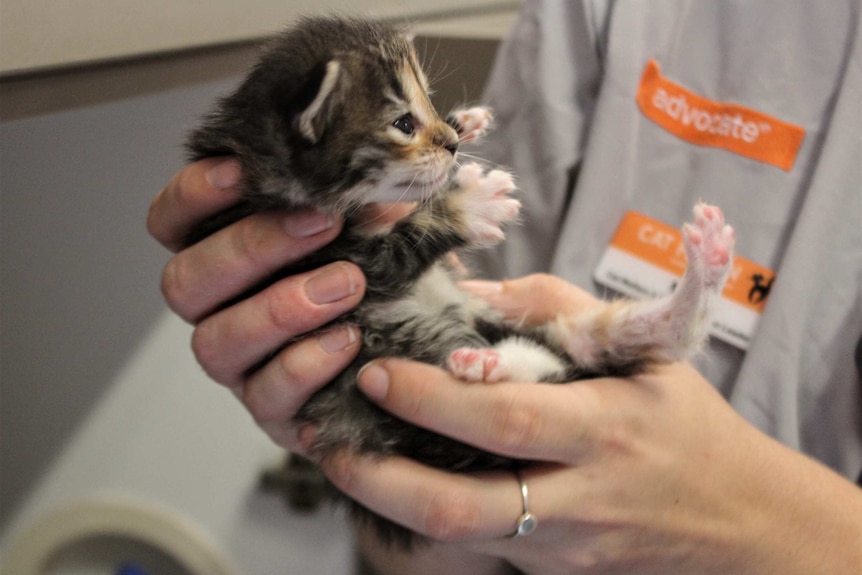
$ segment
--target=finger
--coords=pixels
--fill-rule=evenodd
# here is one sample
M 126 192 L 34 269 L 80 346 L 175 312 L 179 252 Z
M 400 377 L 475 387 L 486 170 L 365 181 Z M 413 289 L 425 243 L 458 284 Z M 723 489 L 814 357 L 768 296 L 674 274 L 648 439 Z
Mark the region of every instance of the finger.
M 257 294 L 203 320 L 193 332 L 192 348 L 199 363 L 213 380 L 232 387 L 242 384 L 249 370 L 258 365 L 270 354 L 292 339 L 319 328 L 350 310 L 360 302 L 364 293 L 365 282 L 359 267 L 345 262 L 337 262 L 310 272 L 291 277 L 276 283 Z
M 398 417 L 435 432 L 489 451 L 514 458 L 535 461 L 576 462 L 591 445 L 586 434 L 593 426 L 594 413 L 600 413 L 597 396 L 590 386 L 576 384 L 510 383 L 484 385 L 459 381 L 441 369 L 429 365 L 394 359 L 373 362 L 364 368 L 358 378 L 358 386 L 371 400 Z
M 464 289 L 484 299 L 493 307 L 501 311 L 506 319 L 530 325 L 547 322 L 561 315 L 575 315 L 598 303 L 597 299 L 589 293 L 566 281 L 548 274 L 534 274 L 519 279 L 501 282 L 481 281 L 465 281 L 458 284 Z
M 305 338 L 287 347 L 263 367 L 248 378 L 239 395 L 259 426 L 265 430 L 275 443 L 303 455 L 306 450 L 304 442 L 300 441 L 298 425 L 293 421 L 299 410 L 317 390 L 337 376 L 356 356 L 360 348 L 359 332 L 354 325 L 338 325 L 318 335 Z
M 389 226 L 406 217 L 416 209 L 418 204 L 414 202 L 399 202 L 395 203 L 371 203 L 364 206 L 358 216 L 358 220 L 364 225 L 372 228 Z
M 161 288 L 165 299 L 172 310 L 187 321 L 195 323 L 225 302 L 239 296 L 283 267 L 299 260 L 334 239 L 340 231 L 340 223 L 327 214 L 306 211 L 286 214 L 277 212 L 255 214 L 223 229 L 182 251 L 170 260 L 163 271 Z
M 513 533 L 522 508 L 518 483 L 511 472 L 501 471 L 472 474 L 453 474 L 425 466 L 407 458 L 358 456 L 342 452 L 321 461 L 322 470 L 338 489 L 374 512 L 433 540 L 444 542 L 469 542 L 504 537 Z
M 509 508 L 509 498 L 496 503 L 507 508 L 513 527 L 506 536 L 470 542 L 465 546 L 474 552 L 503 558 L 528 573 L 546 572 L 550 568 L 547 554 L 550 547 L 562 545 L 571 549 L 578 536 L 586 536 L 586 532 L 573 530 L 574 516 L 579 512 L 584 516 L 589 516 L 596 497 L 595 492 L 591 490 L 591 484 L 607 482 L 606 478 L 594 478 L 592 473 L 583 471 L 576 467 L 548 464 L 524 466 L 510 480 L 520 490 L 521 482 L 528 488 L 526 501 L 520 496 L 515 508 Z M 521 514 L 529 510 L 535 522 L 534 531 L 524 536 L 514 537 Z M 559 572 L 569 572 L 566 567 Z
M 211 158 L 190 164 L 174 176 L 167 185 L 155 198 L 151 204 L 147 220 L 147 228 L 150 234 L 165 247 L 175 252 L 182 248 L 185 239 L 196 224 L 217 213 L 239 202 L 241 198 L 240 188 L 241 170 L 239 162 L 234 159 L 222 158 Z

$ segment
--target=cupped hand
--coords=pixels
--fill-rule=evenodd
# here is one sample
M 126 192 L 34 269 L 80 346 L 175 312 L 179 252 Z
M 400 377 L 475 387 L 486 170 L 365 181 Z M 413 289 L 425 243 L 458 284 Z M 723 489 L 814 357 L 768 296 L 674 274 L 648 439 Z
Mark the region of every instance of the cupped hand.
M 629 380 L 611 378 L 561 385 L 531 383 L 475 384 L 463 383 L 434 367 L 393 359 L 373 363 L 362 373 L 358 385 L 371 399 L 397 416 L 492 452 L 533 462 L 520 472 L 529 489 L 530 510 L 540 521 L 531 535 L 511 539 L 522 504 L 517 479 L 510 473 L 501 472 L 467 475 L 451 474 L 423 466 L 408 459 L 374 460 L 342 454 L 323 465 L 337 486 L 368 507 L 437 541 L 465 543 L 472 549 L 504 558 L 527 573 L 575 573 L 592 569 L 614 573 L 655 573 L 657 556 L 675 573 L 685 573 L 686 562 L 698 551 L 710 557 L 703 564 L 723 565 L 731 540 L 757 522 L 749 516 L 747 527 L 740 519 L 753 502 L 736 476 L 729 479 L 723 471 L 737 468 L 735 445 L 741 422 L 691 367 L 677 363 Z
M 685 574 L 852 573 L 859 567 L 859 524 L 846 509 L 860 509 L 860 496 L 854 485 L 770 439 L 746 423 L 691 366 L 680 363 L 661 366 L 631 379 L 606 378 L 563 384 L 522 383 L 481 384 L 460 382 L 436 367 L 395 359 L 373 361 L 361 374 L 357 384 L 365 394 L 384 409 L 415 424 L 493 452 L 530 462 L 520 473 L 528 486 L 530 510 L 540 521 L 533 534 L 511 538 L 523 508 L 518 481 L 512 473 L 455 474 L 429 468 L 403 457 L 369 458 L 342 453 L 321 462 L 334 484 L 370 509 L 432 539 L 500 558 L 529 574 L 605 573 L 627 575 L 663 573 Z M 496 300 L 515 317 L 546 318 L 569 296 L 574 307 L 590 304 L 590 297 L 545 275 L 499 285 L 483 284 L 467 286 Z M 547 293 L 552 297 L 536 298 L 535 293 Z
M 192 344 L 197 360 L 212 379 L 232 389 L 240 397 L 259 425 L 280 445 L 298 451 L 303 450 L 292 417 L 315 391 L 336 376 L 358 353 L 359 331 L 352 325 L 339 325 L 312 336 L 296 339 L 329 323 L 357 305 L 363 296 L 365 284 L 361 271 L 351 263 L 339 262 L 279 281 L 254 294 L 254 288 L 281 268 L 299 260 L 333 240 L 341 230 L 340 220 L 314 211 L 287 213 L 278 212 L 256 213 L 186 248 L 183 241 L 197 224 L 240 201 L 240 166 L 234 159 L 208 159 L 191 164 L 179 172 L 153 200 L 147 222 L 150 235 L 175 254 L 164 268 L 161 287 L 169 307 L 180 317 L 195 325 Z

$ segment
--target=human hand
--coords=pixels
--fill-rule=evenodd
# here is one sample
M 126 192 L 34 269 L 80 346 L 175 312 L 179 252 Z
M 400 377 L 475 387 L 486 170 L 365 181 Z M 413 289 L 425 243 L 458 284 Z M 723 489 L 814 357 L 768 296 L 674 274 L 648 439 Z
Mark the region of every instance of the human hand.
M 853 485 L 815 463 L 769 439 L 742 420 L 695 370 L 686 364 L 665 365 L 631 379 L 605 378 L 560 385 L 533 383 L 470 384 L 455 379 L 436 367 L 394 359 L 375 361 L 359 375 L 359 389 L 387 411 L 423 427 L 497 453 L 533 462 L 521 471 L 529 490 L 530 509 L 540 521 L 531 535 L 510 539 L 522 507 L 518 484 L 511 473 L 453 474 L 429 468 L 405 458 L 367 458 L 343 453 L 322 462 L 325 472 L 342 491 L 376 512 L 433 539 L 499 558 L 530 574 L 601 573 L 747 574 L 858 573 L 862 562 L 862 496 Z M 555 294 L 560 281 L 545 277 L 477 286 L 516 316 L 537 320 L 551 315 L 559 297 L 535 298 L 535 293 Z M 578 306 L 590 304 L 590 298 L 571 287 L 562 288 Z
M 243 295 L 281 268 L 299 260 L 334 239 L 341 229 L 341 222 L 329 216 L 313 212 L 255 214 L 221 230 L 194 245 L 184 248 L 183 241 L 199 222 L 239 202 L 240 166 L 235 160 L 209 159 L 191 164 L 176 174 L 152 202 L 147 222 L 150 235 L 175 254 L 164 268 L 161 289 L 170 308 L 185 320 L 195 325 L 192 344 L 197 360 L 212 379 L 230 388 L 243 402 L 259 425 L 279 445 L 302 453 L 298 427 L 291 420 L 308 398 L 349 364 L 358 352 L 358 329 L 344 324 L 313 336 L 292 341 L 332 321 L 358 304 L 364 294 L 364 278 L 358 267 L 343 261 L 279 281 L 248 297 Z

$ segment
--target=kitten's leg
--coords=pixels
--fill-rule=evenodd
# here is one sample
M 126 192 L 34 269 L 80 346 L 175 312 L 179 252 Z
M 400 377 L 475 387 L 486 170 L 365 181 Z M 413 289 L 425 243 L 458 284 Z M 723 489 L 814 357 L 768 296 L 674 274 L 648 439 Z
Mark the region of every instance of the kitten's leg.
M 665 298 L 641 302 L 629 300 L 598 304 L 594 309 L 570 318 L 561 318 L 547 325 L 545 331 L 546 340 L 562 347 L 572 359 L 578 372 L 583 375 L 624 374 L 637 372 L 649 363 L 679 360 L 691 355 L 705 339 L 709 325 L 709 304 L 720 292 L 730 270 L 734 240 L 733 230 L 725 224 L 721 210 L 699 203 L 695 208 L 695 224 L 684 226 L 683 234 L 688 263 L 685 275 L 673 294 Z M 453 374 L 468 381 L 559 381 L 567 372 L 567 366 L 549 350 L 522 338 L 510 338 L 491 348 L 477 349 L 461 348 L 450 355 L 448 368 Z
M 730 271 L 735 235 L 731 227 L 726 225 L 720 209 L 700 203 L 694 209 L 695 223 L 683 227 L 684 246 L 688 261 L 685 274 L 674 293 L 667 297 L 649 301 L 635 301 L 623 300 L 606 304 L 572 318 L 560 318 L 554 326 L 549 326 L 550 335 L 570 354 L 576 364 L 595 374 L 636 372 L 649 362 L 676 361 L 690 356 L 706 340 L 710 319 L 710 302 L 718 296 Z
M 465 143 L 473 140 L 481 136 L 486 132 L 493 117 L 489 109 L 482 107 L 474 107 L 464 110 L 458 110 L 451 112 L 447 118 L 447 123 L 455 129 L 459 136 L 459 143 Z

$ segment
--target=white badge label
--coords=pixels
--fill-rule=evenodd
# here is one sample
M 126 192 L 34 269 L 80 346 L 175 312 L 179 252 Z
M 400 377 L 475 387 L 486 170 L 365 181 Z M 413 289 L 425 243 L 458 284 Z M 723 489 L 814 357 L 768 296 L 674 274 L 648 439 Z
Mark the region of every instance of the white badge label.
M 686 260 L 680 231 L 637 212 L 627 212 L 595 270 L 594 278 L 600 284 L 632 298 L 662 297 L 670 294 L 684 273 Z M 764 309 L 775 274 L 769 269 L 736 255 L 730 276 L 714 309 L 714 316 L 710 331 L 712 335 L 743 350 L 747 350 Z

